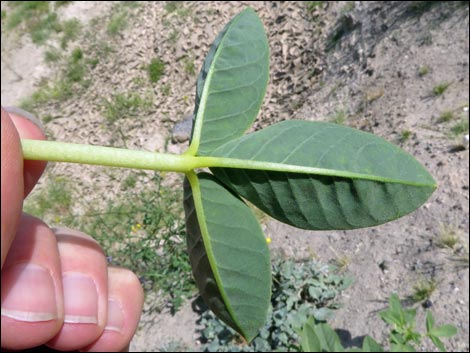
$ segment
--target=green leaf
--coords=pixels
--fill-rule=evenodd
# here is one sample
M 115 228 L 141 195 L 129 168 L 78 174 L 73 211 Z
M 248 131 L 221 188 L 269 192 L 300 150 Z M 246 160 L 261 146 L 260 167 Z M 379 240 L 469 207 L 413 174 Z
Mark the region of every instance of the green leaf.
M 446 324 L 445 325 L 434 327 L 429 333 L 435 336 L 440 337 L 449 337 L 454 336 L 458 332 L 456 327 L 452 325 Z
M 195 114 L 191 143 L 187 154 L 194 155 L 207 155 L 216 148 L 225 143 L 241 136 L 250 127 L 257 115 L 265 94 L 269 75 L 269 46 L 262 22 L 253 10 L 248 8 L 233 18 L 215 40 L 207 56 L 197 82 Z
M 292 120 L 279 123 L 227 143 L 212 152 L 212 156 L 231 159 L 218 165 L 225 168 L 211 168 L 214 174 L 228 186 L 271 216 L 283 222 L 300 228 L 321 230 L 332 229 L 350 229 L 378 225 L 400 217 L 413 211 L 425 202 L 435 189 L 435 181 L 422 165 L 398 147 L 374 135 L 336 124 Z
M 414 347 L 408 344 L 392 344 L 391 352 L 415 352 L 416 350 Z
M 434 320 L 432 313 L 429 311 L 427 311 L 426 318 L 426 325 L 427 333 L 428 333 L 433 329 L 435 321 Z
M 314 327 L 314 323 L 313 318 L 310 318 L 304 326 L 300 335 L 302 351 L 307 352 L 321 352 L 321 345 L 320 341 L 315 332 Z
M 208 306 L 216 315 L 250 341 L 264 324 L 267 316 L 271 292 L 271 273 L 269 252 L 265 238 L 257 221 L 250 208 L 218 182 L 212 175 L 205 173 L 189 173 L 185 182 L 185 193 L 184 202 L 186 217 L 188 250 L 195 281 L 204 300 Z
M 342 352 L 344 349 L 341 344 L 338 336 L 334 330 L 327 324 L 322 323 L 314 326 L 315 332 L 320 342 L 322 351 L 331 352 Z
M 379 344 L 373 339 L 369 336 L 366 336 L 364 339 L 362 349 L 363 352 L 382 352 L 384 351 L 381 345 Z
M 445 347 L 442 341 L 437 337 L 433 335 L 429 335 L 429 337 L 433 343 L 441 352 L 446 352 Z

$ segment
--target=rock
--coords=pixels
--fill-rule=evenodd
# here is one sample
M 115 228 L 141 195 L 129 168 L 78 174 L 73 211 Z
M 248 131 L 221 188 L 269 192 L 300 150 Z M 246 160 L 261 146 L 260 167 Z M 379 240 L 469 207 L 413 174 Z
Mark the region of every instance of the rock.
M 173 144 L 174 143 L 181 143 L 189 140 L 191 134 L 193 122 L 194 114 L 191 114 L 182 120 L 175 124 L 175 125 L 172 130 L 171 136 Z

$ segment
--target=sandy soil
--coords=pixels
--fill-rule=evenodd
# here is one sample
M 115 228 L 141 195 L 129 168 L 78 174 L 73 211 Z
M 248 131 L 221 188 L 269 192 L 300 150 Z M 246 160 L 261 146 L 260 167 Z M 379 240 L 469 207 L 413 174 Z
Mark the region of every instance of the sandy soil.
M 148 2 L 140 7 L 125 32 L 114 40 L 118 48 L 111 60 L 101 62 L 93 72 L 93 80 L 86 92 L 69 101 L 47 105 L 38 110 L 37 115 L 51 115 L 55 118 L 45 125 L 51 138 L 63 141 L 126 146 L 140 149 L 177 152 L 185 151 L 185 143 L 168 143 L 173 125 L 192 112 L 195 77 L 184 69 L 186 60 L 192 60 L 198 71 L 211 42 L 229 19 L 248 4 L 258 12 L 266 27 L 271 49 L 271 77 L 267 95 L 255 128 L 259 128 L 284 119 L 323 120 L 345 119 L 344 124 L 374 133 L 400 145 L 424 164 L 439 183 L 439 187 L 427 203 L 411 215 L 385 225 L 369 229 L 344 232 L 305 232 L 268 219 L 265 223 L 266 235 L 272 238 L 272 248 L 298 258 L 314 257 L 324 262 L 347 258 L 347 272 L 356 278 L 355 284 L 343 293 L 341 300 L 344 305 L 331 323 L 348 343 L 356 342 L 367 333 L 384 343 L 388 331 L 375 313 L 383 308 L 390 294 L 411 295 L 416 284 L 425 279 L 437 280 L 438 286 L 430 298 L 437 323 L 452 323 L 458 327 L 460 333 L 449 341 L 449 351 L 469 351 L 469 269 L 458 265 L 458 259 L 469 249 L 469 155 L 461 134 L 454 136 L 449 132 L 455 122 L 438 123 L 439 117 L 444 111 L 452 111 L 455 116 L 468 119 L 469 90 L 469 7 L 455 2 L 436 4 L 420 12 L 406 3 L 353 2 L 324 4 L 309 14 L 303 2 L 193 2 L 183 4 L 192 14 L 188 17 L 167 13 L 163 3 Z M 51 69 L 43 61 L 43 48 L 35 47 L 26 36 L 2 36 L 2 105 L 14 105 L 32 93 L 41 79 L 51 75 Z M 157 54 L 166 64 L 165 75 L 152 89 L 154 106 L 138 119 L 125 119 L 120 127 L 127 140 L 120 141 L 105 123 L 99 102 L 117 92 L 132 90 L 145 94 L 138 80 L 145 74 L 141 68 Z M 154 350 L 176 342 L 183 347 L 195 348 L 196 316 L 189 301 L 175 316 L 165 313 L 155 316 L 143 315 L 141 326 L 131 346 L 133 351 Z M 97 189 L 111 198 L 116 187 L 112 176 L 95 167 L 55 165 L 52 170 L 75 180 L 85 203 Z M 107 18 L 110 7 L 93 2 L 86 6 L 75 1 L 64 9 L 63 17 L 76 17 L 85 23 L 94 17 Z M 454 229 L 461 242 L 454 250 L 441 248 L 437 244 L 443 228 Z M 451 83 L 443 95 L 435 96 L 431 90 L 440 83 Z M 91 38 L 81 38 L 77 44 L 91 46 Z M 423 323 L 423 309 L 418 305 L 418 322 Z M 404 131 L 409 131 L 409 138 L 401 141 Z M 419 72 L 422 68 L 428 68 L 426 75 Z M 169 87 L 169 94 L 163 93 L 165 85 Z M 426 352 L 430 347 L 426 345 L 420 348 Z

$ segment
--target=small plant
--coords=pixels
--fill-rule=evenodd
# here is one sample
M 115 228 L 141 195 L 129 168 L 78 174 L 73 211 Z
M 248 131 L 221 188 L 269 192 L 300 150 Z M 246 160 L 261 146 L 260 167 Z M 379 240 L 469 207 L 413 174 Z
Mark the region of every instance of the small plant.
M 158 82 L 163 75 L 164 74 L 165 64 L 161 59 L 157 58 L 153 58 L 148 66 L 147 70 L 149 76 L 150 82 L 154 83 Z
M 149 99 L 143 98 L 137 93 L 124 93 L 120 94 L 117 94 L 112 97 L 111 100 L 105 100 L 103 104 L 104 110 L 104 116 L 109 122 L 113 123 L 121 119 L 136 116 L 140 112 L 150 107 L 151 103 Z
M 126 27 L 128 23 L 127 20 L 128 15 L 126 11 L 120 10 L 122 11 L 115 11 L 112 15 L 109 21 L 106 29 L 107 33 L 111 36 L 115 36 L 121 33 Z
M 44 52 L 44 61 L 47 63 L 55 63 L 59 61 L 62 57 L 62 56 L 61 52 L 57 49 L 56 48 L 52 48 Z
M 65 78 L 71 82 L 81 82 L 84 77 L 86 72 L 86 68 L 85 63 L 83 59 L 83 51 L 79 48 L 75 48 L 72 52 L 68 63 L 65 70 Z
M 192 76 L 196 75 L 196 71 L 194 61 L 189 58 L 186 58 L 184 61 L 184 69 L 186 73 Z
M 410 139 L 412 135 L 412 131 L 406 129 L 402 131 L 399 137 L 399 141 L 400 143 L 404 143 Z
M 392 330 L 390 334 L 390 342 L 391 346 L 390 351 L 395 352 L 412 352 L 416 351 L 416 347 L 424 338 L 429 338 L 436 347 L 441 351 L 446 351 L 441 337 L 451 337 L 458 333 L 455 326 L 447 324 L 440 326 L 435 326 L 435 321 L 431 312 L 427 310 L 426 321 L 426 333 L 422 334 L 416 331 L 415 325 L 416 309 L 405 309 L 403 308 L 397 295 L 393 294 L 389 301 L 389 308 L 379 314 L 383 321 L 392 326 Z M 382 352 L 387 351 L 370 336 L 366 336 L 363 341 L 362 348 L 356 348 L 346 349 L 342 346 L 339 338 L 335 331 L 326 323 L 316 323 L 312 317 L 304 326 L 301 333 L 301 347 L 304 352 L 339 352 L 343 351 L 352 352 Z
M 184 7 L 184 2 L 182 1 L 166 1 L 165 10 L 169 13 L 176 13 L 177 16 L 183 18 L 189 16 L 191 13 L 189 9 Z
M 462 115 L 460 119 L 455 125 L 451 127 L 451 131 L 452 135 L 457 136 L 467 133 L 468 135 L 469 129 L 469 121 L 468 116 Z
M 455 118 L 455 116 L 453 112 L 451 111 L 446 111 L 442 113 L 441 113 L 438 119 L 437 120 L 438 123 L 448 122 L 454 120 Z
M 445 82 L 438 84 L 435 86 L 434 85 L 432 92 L 434 96 L 439 96 L 443 94 L 447 89 L 450 85 L 452 83 L 448 82 Z
M 334 315 L 334 311 L 339 307 L 335 300 L 339 293 L 353 283 L 351 278 L 340 274 L 334 266 L 323 265 L 313 261 L 297 262 L 279 259 L 273 261 L 272 270 L 273 284 L 270 309 L 266 323 L 259 333 L 249 345 L 239 346 L 241 340 L 237 333 L 229 328 L 209 311 L 203 312 L 198 323 L 202 326 L 200 340 L 204 345 L 203 351 L 255 351 L 259 352 L 276 351 L 294 351 L 299 344 L 298 332 L 312 315 L 317 320 L 323 322 Z
M 444 248 L 448 248 L 452 250 L 454 250 L 459 243 L 460 243 L 460 239 L 458 234 L 456 228 L 452 227 L 448 225 L 441 225 L 439 235 L 436 241 L 436 245 L 439 247 Z
M 308 12 L 312 12 L 323 5 L 324 1 L 308 1 L 307 4 L 307 10 Z
M 132 269 L 139 277 L 145 289 L 157 291 L 157 297 L 152 305 L 151 311 L 160 311 L 167 307 L 173 312 L 177 311 L 186 298 L 193 296 L 196 290 L 194 282 L 191 276 L 191 270 L 184 240 L 184 231 L 183 210 L 181 204 L 181 194 L 162 185 L 163 178 L 155 172 L 149 179 L 149 186 L 138 192 L 131 188 L 125 193 L 132 195 L 135 201 L 130 202 L 125 198 L 116 198 L 103 210 L 90 206 L 86 210 L 85 214 L 67 223 L 68 227 L 79 224 L 82 230 L 100 242 L 105 250 L 111 264 Z M 138 178 L 130 176 L 125 181 L 131 185 L 137 182 Z
M 426 65 L 422 65 L 424 66 L 420 66 L 418 70 L 418 75 L 421 77 L 426 76 L 430 71 L 430 67 Z
M 71 184 L 65 179 L 61 177 L 54 177 L 47 180 L 43 189 L 39 192 L 28 198 L 25 202 L 24 208 L 25 212 L 32 214 L 43 219 L 49 214 L 54 214 L 54 217 L 70 217 L 70 209 L 72 202 Z M 57 219 L 52 220 L 57 222 Z
M 82 25 L 79 20 L 75 19 L 73 19 L 62 22 L 62 27 L 61 46 L 63 49 L 67 49 L 68 43 L 78 38 L 79 33 L 80 34 L 82 27 Z
M 269 46 L 262 22 L 253 10 L 247 8 L 231 20 L 215 40 L 205 60 L 197 81 L 193 128 L 188 151 L 179 155 L 46 141 L 22 140 L 24 159 L 86 163 L 98 165 L 179 172 L 185 173 L 184 190 L 188 254 L 196 283 L 204 300 L 214 312 L 248 341 L 254 338 L 265 323 L 271 298 L 271 271 L 269 250 L 262 229 L 253 213 L 243 200 L 247 200 L 273 218 L 296 227 L 313 230 L 350 229 L 373 226 L 394 220 L 415 210 L 425 202 L 437 187 L 434 179 L 418 161 L 398 147 L 372 134 L 332 123 L 293 120 L 285 121 L 250 134 L 245 134 L 259 112 L 266 90 L 269 77 Z M 130 94 L 105 102 L 105 114 L 110 121 L 115 121 L 144 101 Z
M 435 279 L 432 279 L 428 280 L 424 280 L 420 281 L 414 286 L 413 290 L 413 294 L 411 295 L 411 299 L 415 302 L 423 302 L 430 299 L 431 296 L 437 288 L 438 284 L 436 280 Z
M 331 117 L 330 121 L 333 123 L 341 125 L 345 123 L 348 117 L 348 112 L 345 110 L 337 110 Z

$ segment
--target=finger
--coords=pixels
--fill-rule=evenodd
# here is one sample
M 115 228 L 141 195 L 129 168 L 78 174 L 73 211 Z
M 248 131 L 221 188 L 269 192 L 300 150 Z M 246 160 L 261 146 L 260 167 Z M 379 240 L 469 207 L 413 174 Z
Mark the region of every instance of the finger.
M 45 140 L 46 138 L 40 121 L 30 113 L 26 112 L 21 109 L 14 107 L 3 107 L 9 115 L 19 134 L 20 138 L 40 140 Z M 35 185 L 45 169 L 47 163 L 42 161 L 36 161 L 24 160 L 24 198 L 28 195 Z
M 108 313 L 106 326 L 104 331 L 97 341 L 83 349 L 89 351 L 124 351 L 128 346 L 137 328 L 142 310 L 143 302 L 143 291 L 139 281 L 135 274 L 128 270 L 120 268 L 110 267 L 108 270 Z
M 107 312 L 107 266 L 104 254 L 97 242 L 90 237 L 82 233 L 67 229 L 56 229 L 55 232 L 58 244 L 62 271 L 62 281 L 64 296 L 64 324 L 59 332 L 47 345 L 52 348 L 60 350 L 77 350 L 94 342 L 101 334 L 106 324 Z
M 31 216 L 23 214 L 20 219 L 19 227 L 5 262 L 1 275 L 1 347 L 9 349 L 24 349 L 33 347 L 48 341 L 56 335 L 62 325 L 63 315 L 63 306 L 61 269 L 55 235 L 46 225 L 39 220 Z
M 19 136 L 8 114 L 2 108 L 1 113 L 1 265 L 2 267 L 16 231 L 18 220 L 20 216 L 24 192 L 23 181 L 23 163 L 22 154 Z

